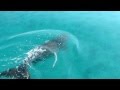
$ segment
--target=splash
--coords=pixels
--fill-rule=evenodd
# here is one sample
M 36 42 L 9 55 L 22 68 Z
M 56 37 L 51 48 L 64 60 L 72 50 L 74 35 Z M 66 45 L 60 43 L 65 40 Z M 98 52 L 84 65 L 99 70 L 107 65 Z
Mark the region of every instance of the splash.
M 46 51 L 47 48 L 51 53 L 53 53 L 54 60 L 52 57 L 51 59 L 53 60 L 45 60 L 45 63 L 41 64 L 42 65 L 38 64 L 40 66 L 32 67 L 34 66 L 30 64 L 32 63 L 27 63 L 28 67 L 38 72 L 39 71 L 41 70 L 38 68 L 42 68 L 48 66 L 46 67 L 51 67 L 51 65 L 53 69 L 54 67 L 55 69 L 56 63 L 58 63 L 57 65 L 60 65 L 60 61 L 65 60 L 67 61 L 71 59 L 72 58 L 68 58 L 71 57 L 75 53 L 73 52 L 80 53 L 80 45 L 78 39 L 74 35 L 70 33 L 65 31 L 59 30 L 43 29 L 45 30 L 35 30 L 28 32 L 23 33 L 11 36 L 7 38 L 8 45 L 4 46 L 5 47 L 0 49 L 1 51 L 6 50 L 11 51 L 11 53 L 7 53 L 6 52 L 5 57 L 7 57 L 7 62 L 12 62 L 9 66 L 6 66 L 8 69 L 8 67 L 12 67 L 18 65 L 18 64 L 28 60 L 28 58 L 33 58 L 35 57 L 31 55 L 36 55 L 37 53 L 35 52 L 40 52 L 42 53 Z M 48 42 L 52 39 L 60 36 L 61 37 L 67 38 L 67 42 L 63 45 L 62 49 L 59 54 L 58 52 L 55 48 L 54 50 L 54 46 L 50 48 L 46 47 L 39 49 L 38 50 L 38 46 Z M 15 63 L 13 66 L 13 61 Z M 69 61 L 70 62 L 72 63 L 73 62 Z M 72 50 L 77 50 L 75 51 Z M 2 65 L 4 66 L 6 65 Z M 48 70 L 47 68 L 46 70 Z M 63 54 L 65 55 L 62 55 Z

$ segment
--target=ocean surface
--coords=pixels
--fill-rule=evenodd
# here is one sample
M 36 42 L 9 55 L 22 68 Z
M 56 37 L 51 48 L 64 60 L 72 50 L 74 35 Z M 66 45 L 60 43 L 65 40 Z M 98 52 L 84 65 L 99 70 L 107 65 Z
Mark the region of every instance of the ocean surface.
M 37 63 L 35 64 L 30 64 L 30 66 L 28 66 L 28 71 L 30 75 L 31 79 L 113 79 L 120 78 L 120 12 L 116 11 L 60 11 L 0 11 L 0 72 L 2 72 L 9 69 L 10 68 L 14 68 L 23 62 L 24 58 L 31 54 L 30 51 L 35 48 L 35 47 L 44 43 L 52 39 L 52 38 L 56 38 L 57 36 L 66 34 L 68 36 L 66 46 L 58 52 L 54 52 L 53 56 Z M 4 79 L 8 77 L 6 77 L 1 77 L 1 79 Z M 53 65 L 56 60 L 56 62 L 53 68 Z

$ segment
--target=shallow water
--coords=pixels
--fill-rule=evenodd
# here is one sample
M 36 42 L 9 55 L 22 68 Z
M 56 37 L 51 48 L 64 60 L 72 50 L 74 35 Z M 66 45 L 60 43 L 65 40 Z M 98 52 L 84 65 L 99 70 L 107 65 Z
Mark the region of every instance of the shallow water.
M 90 11 L 86 12 L 82 11 L 68 11 L 38 11 L 28 11 L 21 11 L 17 12 L 9 11 L 1 11 L 0 14 L 0 72 L 1 72 L 10 68 L 16 67 L 17 65 L 23 61 L 25 57 L 27 57 L 28 52 L 37 46 L 40 45 L 53 38 L 55 38 L 60 35 L 66 34 L 68 37 L 67 41 L 66 46 L 57 53 L 55 52 L 53 56 L 37 63 L 36 65 L 32 64 L 27 68 L 29 68 L 28 72 L 29 72 L 32 79 L 46 79 L 50 78 L 54 79 L 56 78 L 65 79 L 69 79 L 73 78 L 77 79 L 90 78 L 120 78 L 120 42 L 119 43 L 120 37 L 120 12 L 104 12 Z M 57 60 L 54 67 L 53 66 L 55 60 Z

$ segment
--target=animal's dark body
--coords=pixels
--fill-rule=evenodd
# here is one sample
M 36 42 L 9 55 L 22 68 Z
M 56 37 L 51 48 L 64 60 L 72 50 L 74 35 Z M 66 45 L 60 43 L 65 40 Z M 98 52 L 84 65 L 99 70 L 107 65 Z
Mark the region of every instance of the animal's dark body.
M 42 45 L 39 46 L 31 51 L 31 54 L 26 57 L 22 64 L 21 63 L 18 67 L 9 69 L 0 73 L 0 77 L 3 76 L 16 79 L 30 79 L 30 75 L 28 71 L 28 64 L 33 63 L 38 63 L 36 62 L 41 61 L 53 55 L 53 53 L 59 51 L 63 46 L 64 48 L 64 42 L 66 41 L 66 37 L 60 36 L 62 37 L 58 37 L 47 42 Z

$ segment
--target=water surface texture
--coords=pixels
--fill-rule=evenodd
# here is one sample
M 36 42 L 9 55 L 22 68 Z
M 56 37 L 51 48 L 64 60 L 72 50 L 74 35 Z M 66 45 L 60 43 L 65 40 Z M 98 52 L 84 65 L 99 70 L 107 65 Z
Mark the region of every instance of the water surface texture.
M 28 58 L 35 54 L 36 46 L 43 45 L 48 42 L 54 39 L 58 41 L 57 37 L 63 37 L 60 39 L 66 38 L 65 42 L 64 42 L 62 47 L 57 47 L 53 45 L 53 46 L 49 48 L 51 55 L 50 57 L 45 56 L 44 59 L 37 58 L 37 63 L 27 63 L 27 71 L 29 74 L 31 79 L 97 79 L 109 79 L 120 78 L 120 22 L 120 12 L 110 11 L 111 12 L 103 11 L 75 11 L 1 11 L 0 14 L 0 72 L 6 71 L 11 68 L 16 68 Z M 5 76 L 0 77 L 1 79 L 10 78 L 15 78 L 13 77 L 9 77 Z M 41 49 L 39 51 L 43 52 L 47 49 Z M 62 40 L 61 42 L 58 44 L 62 44 Z

